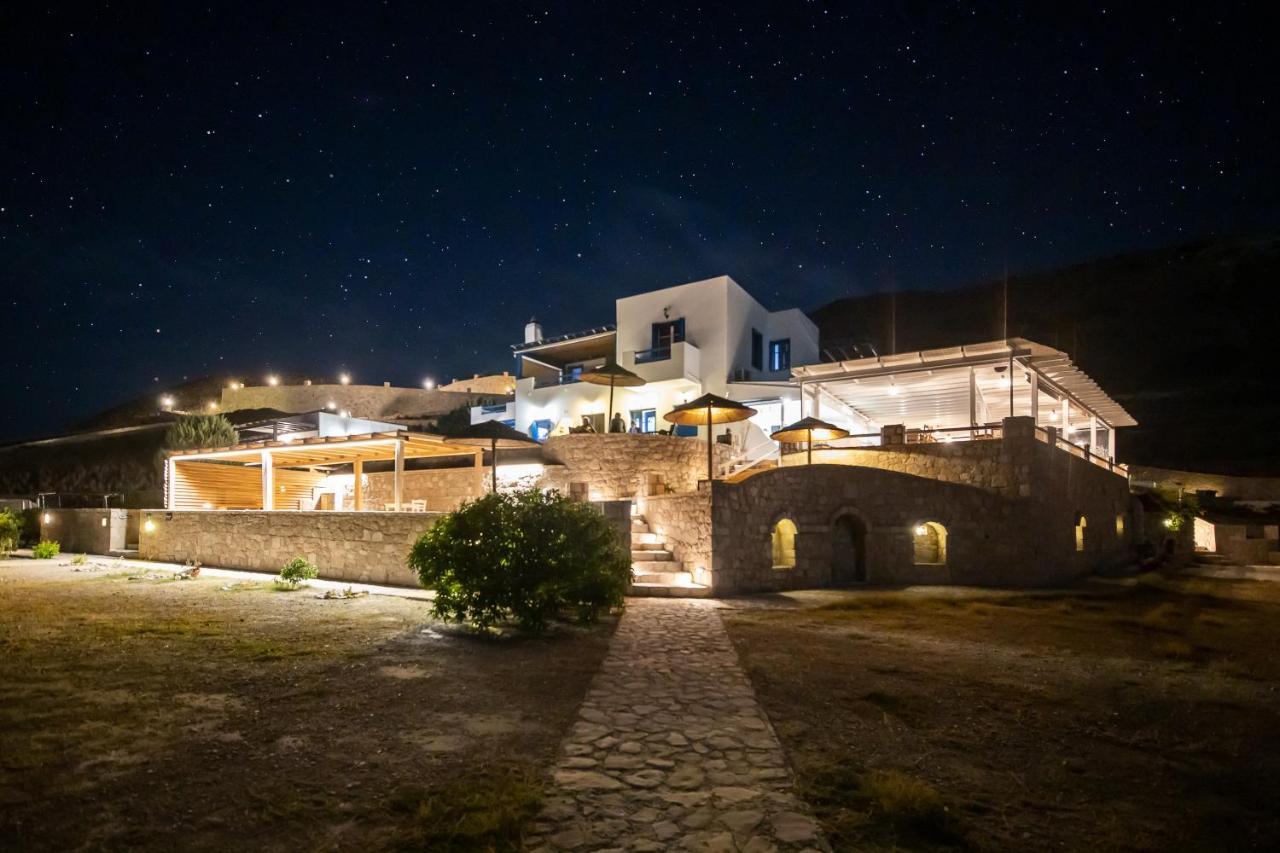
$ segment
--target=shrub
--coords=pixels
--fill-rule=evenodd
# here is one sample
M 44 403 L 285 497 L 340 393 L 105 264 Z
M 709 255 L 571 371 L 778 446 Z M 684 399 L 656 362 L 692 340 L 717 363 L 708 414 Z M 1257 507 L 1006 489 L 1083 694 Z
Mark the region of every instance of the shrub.
M 42 540 L 32 547 L 33 556 L 37 559 L 49 559 L 58 556 L 60 552 L 60 546 L 59 542 L 51 540 Z
M 303 556 L 295 556 L 282 568 L 278 578 L 279 583 L 290 588 L 296 588 L 305 581 L 318 577 L 318 568 Z
M 224 415 L 191 415 L 182 417 L 170 425 L 166 431 L 164 444 L 167 449 L 197 449 L 219 447 L 226 447 L 237 444 L 239 440 L 237 430 Z
M 482 629 L 510 619 L 526 631 L 541 632 L 552 617 L 569 610 L 581 623 L 593 623 L 603 611 L 622 603 L 630 573 L 630 557 L 621 547 L 610 524 L 591 505 L 556 494 L 532 489 L 510 494 L 489 494 L 443 517 L 417 540 L 410 553 L 408 566 L 416 572 L 423 586 L 435 589 L 434 612 L 439 618 L 455 622 L 468 621 Z
M 7 508 L 0 511 L 0 558 L 7 557 L 12 551 L 18 547 L 23 531 L 23 522 L 21 518 Z

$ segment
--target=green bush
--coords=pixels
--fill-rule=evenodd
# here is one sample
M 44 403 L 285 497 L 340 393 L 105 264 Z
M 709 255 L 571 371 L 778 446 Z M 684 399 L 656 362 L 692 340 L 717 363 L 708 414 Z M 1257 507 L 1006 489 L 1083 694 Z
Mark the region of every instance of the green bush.
M 303 556 L 295 556 L 280 571 L 278 582 L 291 588 L 295 588 L 305 581 L 315 579 L 318 575 L 317 567 Z
M 450 622 L 468 621 L 482 629 L 511 619 L 528 632 L 542 631 L 550 619 L 567 610 L 583 623 L 593 622 L 605 611 L 622 603 L 630 575 L 630 560 L 607 520 L 589 504 L 532 489 L 511 494 L 489 494 L 443 517 L 417 540 L 409 555 L 409 567 L 417 573 L 422 585 L 435 590 L 434 614 Z
M 0 558 L 7 557 L 12 551 L 18 547 L 23 531 L 24 526 L 22 518 L 9 509 L 0 510 Z
M 192 415 L 184 416 L 170 425 L 166 431 L 164 445 L 168 449 L 197 449 L 227 447 L 237 444 L 239 439 L 237 430 L 226 417 L 220 414 L 213 415 Z
M 60 543 L 52 540 L 42 540 L 33 546 L 32 550 L 33 556 L 37 559 L 49 559 L 58 556 L 60 552 Z

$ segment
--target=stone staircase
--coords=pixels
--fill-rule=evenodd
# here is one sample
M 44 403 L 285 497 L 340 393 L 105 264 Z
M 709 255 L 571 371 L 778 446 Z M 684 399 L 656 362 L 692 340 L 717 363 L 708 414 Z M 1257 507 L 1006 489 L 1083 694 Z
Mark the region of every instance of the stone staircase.
M 1263 565 L 1247 565 L 1216 552 L 1196 551 L 1193 557 L 1193 563 L 1185 571 L 1186 573 L 1205 577 L 1236 579 L 1247 579 L 1280 582 L 1280 566 L 1274 563 Z
M 664 541 L 652 531 L 643 516 L 633 515 L 631 525 L 631 551 L 633 579 L 631 593 L 636 596 L 689 597 L 706 597 L 710 595 L 710 588 L 693 582 L 691 573 L 683 569 L 683 564 L 676 560 Z

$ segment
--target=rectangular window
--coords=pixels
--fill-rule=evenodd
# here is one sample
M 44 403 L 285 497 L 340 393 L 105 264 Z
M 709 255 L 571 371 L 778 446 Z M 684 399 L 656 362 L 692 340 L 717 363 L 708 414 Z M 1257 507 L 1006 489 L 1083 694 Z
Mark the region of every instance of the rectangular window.
M 751 365 L 755 370 L 763 370 L 763 335 L 757 330 L 752 328 L 751 335 Z
M 641 433 L 654 433 L 657 429 L 656 410 L 652 408 L 636 410 L 630 410 L 631 427 L 635 430 Z
M 789 339 L 778 339 L 770 342 L 769 351 L 769 371 L 778 371 L 789 370 L 791 365 L 790 347 L 790 343 Z

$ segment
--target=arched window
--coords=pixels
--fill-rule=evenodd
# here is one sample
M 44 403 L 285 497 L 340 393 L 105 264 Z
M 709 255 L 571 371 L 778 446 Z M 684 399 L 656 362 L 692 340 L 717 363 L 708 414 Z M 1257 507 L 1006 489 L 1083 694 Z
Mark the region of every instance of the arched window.
M 934 521 L 922 521 L 913 526 L 913 539 L 914 561 L 917 564 L 946 564 L 947 531 L 943 525 Z
M 783 518 L 774 526 L 771 539 L 772 557 L 773 568 L 793 568 L 796 563 L 796 539 L 797 529 L 795 524 L 791 520 Z
M 1085 550 L 1085 533 L 1087 525 L 1087 519 L 1083 514 L 1077 513 L 1074 531 L 1075 537 L 1075 549 L 1079 552 Z

